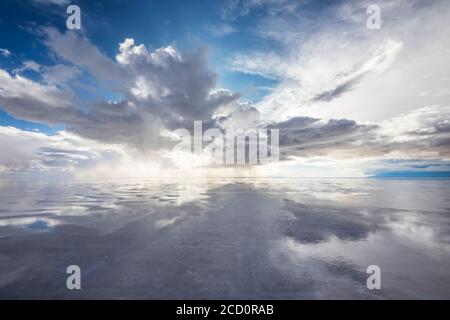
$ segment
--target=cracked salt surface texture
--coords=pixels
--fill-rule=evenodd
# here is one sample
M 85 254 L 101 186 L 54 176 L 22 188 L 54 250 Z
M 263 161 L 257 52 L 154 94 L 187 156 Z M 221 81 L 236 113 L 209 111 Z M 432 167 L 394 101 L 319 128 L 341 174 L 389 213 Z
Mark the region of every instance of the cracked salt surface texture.
M 450 180 L 294 179 L 214 179 L 183 181 L 157 179 L 143 180 L 121 179 L 113 181 L 50 181 L 22 178 L 0 180 L 0 298 L 78 298 L 241 299 L 331 299 L 450 298 Z M 81 266 L 82 290 L 69 291 L 66 287 L 66 267 L 73 264 Z M 370 265 L 380 265 L 382 274 L 382 290 L 366 289 L 366 268 Z

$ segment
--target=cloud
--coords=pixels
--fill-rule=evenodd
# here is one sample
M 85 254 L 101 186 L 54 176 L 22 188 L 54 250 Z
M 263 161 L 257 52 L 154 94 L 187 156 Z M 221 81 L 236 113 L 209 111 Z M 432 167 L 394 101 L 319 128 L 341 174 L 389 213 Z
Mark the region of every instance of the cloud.
M 116 82 L 120 80 L 122 75 L 117 65 L 112 60 L 107 57 L 94 45 L 84 36 L 74 32 L 61 33 L 56 29 L 52 27 L 46 27 L 41 29 L 41 33 L 45 38 L 44 42 L 52 52 L 65 61 L 81 68 L 85 68 L 87 70 L 97 79 L 106 83 Z
M 223 24 L 213 25 L 208 28 L 208 29 L 211 34 L 217 37 L 222 37 L 233 33 L 238 31 L 231 25 L 226 23 L 221 23 Z
M 100 144 L 63 132 L 59 132 L 53 136 L 48 136 L 40 132 L 25 131 L 12 127 L 0 126 L 0 145 L 2 152 L 0 156 L 0 171 L 18 172 L 43 171 L 57 171 L 61 172 L 66 171 L 93 166 L 100 162 L 119 156 L 120 152 L 117 148 Z
M 290 67 L 288 63 L 282 59 L 283 58 L 273 52 L 252 52 L 251 54 L 235 53 L 229 61 L 231 70 L 248 74 L 253 74 L 262 76 L 266 78 L 273 79 L 280 79 L 289 74 L 288 72 Z
M 271 126 L 280 130 L 280 145 L 282 158 L 286 159 L 298 157 L 309 158 L 321 156 L 335 159 L 356 158 L 381 159 L 385 158 L 416 159 L 450 158 L 450 107 L 430 106 L 406 113 L 378 124 L 359 124 L 352 120 L 343 119 L 337 120 L 333 119 L 326 121 L 315 118 L 303 117 L 296 117 L 283 122 L 277 123 Z
M 11 53 L 8 49 L 4 48 L 0 48 L 0 55 L 5 57 L 9 57 L 11 54 Z
M 282 158 L 287 159 L 294 157 L 309 157 L 326 156 L 338 158 L 353 157 L 357 155 L 360 157 L 370 156 L 373 151 L 369 152 L 364 146 L 364 143 L 374 138 L 375 132 L 378 127 L 375 125 L 361 125 L 352 120 L 342 119 L 338 120 L 334 119 L 325 121 L 316 118 L 300 117 L 295 117 L 284 122 L 276 123 L 268 128 L 278 128 L 280 131 L 280 149 Z
M 438 106 L 434 105 L 414 110 L 384 122 L 380 128 L 379 133 L 381 137 L 387 137 L 392 152 L 399 153 L 405 153 L 415 155 L 425 155 L 429 157 L 439 157 L 450 158 L 450 106 Z
M 69 66 L 61 64 L 58 64 L 53 66 L 45 66 L 43 69 L 42 76 L 45 83 L 51 85 L 63 87 L 68 85 L 70 81 L 77 79 L 82 73 L 79 68 L 73 66 Z
M 37 4 L 48 5 L 52 4 L 57 5 L 63 6 L 61 5 L 67 5 L 71 3 L 71 1 L 69 0 L 33 0 L 31 1 Z
M 360 122 L 378 122 L 427 105 L 446 105 L 449 96 L 448 83 L 450 67 L 448 57 L 450 48 L 446 39 L 450 30 L 447 22 L 450 15 L 450 5 L 446 1 L 436 0 L 426 5 L 419 1 L 379 1 L 383 22 L 381 30 L 375 31 L 366 28 L 366 9 L 370 1 L 352 1 L 338 2 L 316 7 L 305 3 L 298 10 L 273 12 L 253 16 L 253 35 L 261 41 L 270 41 L 274 43 L 271 52 L 254 50 L 236 52 L 231 59 L 229 69 L 275 79 L 279 82 L 256 106 L 260 110 L 263 119 L 283 121 L 292 117 L 301 116 L 330 119 L 337 118 L 353 119 Z M 321 23 L 316 23 L 319 16 Z
M 345 93 L 349 91 L 354 87 L 362 80 L 363 76 L 359 76 L 352 79 L 346 81 L 342 83 L 338 84 L 332 89 L 323 92 L 317 93 L 315 97 L 313 97 L 312 102 L 322 101 L 329 102 L 341 96 Z
M 0 104 L 5 111 L 18 118 L 30 121 L 51 124 L 55 124 L 67 122 L 71 122 L 76 118 L 81 117 L 81 113 L 75 109 L 72 103 L 74 97 L 71 92 L 63 91 L 51 85 L 41 84 L 17 74 L 11 75 L 0 68 Z
M 254 11 L 264 9 L 268 15 L 273 15 L 282 12 L 291 12 L 296 10 L 306 1 L 302 0 L 228 0 L 222 10 L 222 17 L 225 19 L 234 20 L 240 17 L 248 15 Z
M 21 73 L 28 70 L 36 72 L 39 72 L 41 68 L 40 64 L 39 64 L 32 60 L 25 60 L 22 64 L 22 66 L 18 68 L 13 70 L 13 73 Z
M 90 138 L 108 139 L 109 142 L 115 141 L 124 142 L 122 137 L 127 137 L 128 143 L 141 147 L 157 148 L 159 143 L 164 143 L 165 139 L 158 135 L 163 130 L 173 130 L 179 128 L 192 128 L 194 120 L 202 120 L 206 126 L 213 126 L 215 113 L 227 106 L 234 104 L 236 109 L 240 107 L 239 101 L 240 96 L 225 90 L 217 91 L 217 75 L 208 68 L 208 51 L 202 48 L 182 55 L 173 46 L 163 47 L 151 52 L 143 45 L 136 45 L 133 39 L 125 39 L 119 46 L 119 52 L 116 56 L 116 63 L 103 56 L 87 39 L 68 35 L 58 34 L 53 30 L 50 37 L 47 41 L 49 47 L 68 61 L 77 66 L 83 66 L 93 75 L 100 79 L 105 76 L 108 80 L 120 74 L 120 86 L 116 89 L 125 99 L 115 104 L 102 102 L 98 107 L 92 107 L 89 116 L 91 122 L 87 126 L 83 123 L 67 127 L 80 134 L 88 134 Z M 78 42 L 82 42 L 81 46 L 85 48 L 86 58 L 75 57 L 66 53 L 66 47 L 79 47 Z M 68 44 L 61 53 L 60 45 L 55 45 L 54 42 Z M 100 63 L 85 62 L 97 59 Z M 105 65 L 105 69 L 98 70 L 101 64 Z M 94 59 L 87 59 L 92 55 Z

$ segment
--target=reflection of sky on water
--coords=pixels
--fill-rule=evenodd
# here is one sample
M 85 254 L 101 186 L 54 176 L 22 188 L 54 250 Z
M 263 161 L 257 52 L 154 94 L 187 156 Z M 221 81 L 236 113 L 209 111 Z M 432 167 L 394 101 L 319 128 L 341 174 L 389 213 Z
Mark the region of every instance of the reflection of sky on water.
M 336 180 L 270 179 L 213 179 L 184 181 L 155 179 L 151 180 L 78 181 L 0 180 L 0 298 L 70 297 L 103 298 L 382 298 L 450 298 L 450 197 L 448 193 L 450 181 L 343 179 Z M 65 267 L 75 263 L 82 268 L 82 291 L 68 291 L 65 286 Z M 382 291 L 369 291 L 365 286 L 367 265 L 378 264 L 382 271 Z

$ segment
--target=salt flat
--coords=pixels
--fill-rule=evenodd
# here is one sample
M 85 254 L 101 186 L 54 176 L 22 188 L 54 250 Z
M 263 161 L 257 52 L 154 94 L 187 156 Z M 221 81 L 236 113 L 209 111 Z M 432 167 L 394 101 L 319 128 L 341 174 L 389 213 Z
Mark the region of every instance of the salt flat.
M 409 299 L 450 298 L 450 180 L 306 179 L 280 179 L 244 178 L 179 180 L 170 179 L 118 179 L 106 181 L 54 180 L 20 178 L 2 178 L 0 182 L 0 298 L 18 299 L 23 298 L 70 298 L 244 299 L 381 299 L 404 298 Z M 66 286 L 66 267 L 77 264 L 81 270 L 82 290 L 68 290 Z M 369 290 L 366 286 L 368 265 L 378 265 L 381 269 L 381 290 Z

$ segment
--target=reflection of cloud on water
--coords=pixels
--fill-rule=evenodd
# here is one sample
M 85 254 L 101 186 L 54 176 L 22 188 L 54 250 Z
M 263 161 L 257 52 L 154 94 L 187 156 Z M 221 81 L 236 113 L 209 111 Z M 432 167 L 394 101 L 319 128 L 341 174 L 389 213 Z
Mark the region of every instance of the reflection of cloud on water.
M 320 206 L 310 206 L 285 200 L 285 208 L 290 214 L 286 220 L 281 223 L 283 236 L 276 240 L 271 252 L 277 267 L 284 272 L 289 272 L 293 278 L 306 277 L 313 280 L 317 287 L 316 292 L 319 298 L 329 298 L 334 296 L 354 298 L 368 296 L 365 290 L 366 268 L 373 264 L 381 266 L 383 274 L 383 297 L 395 297 L 403 290 L 402 295 L 411 298 L 420 298 L 424 294 L 438 296 L 450 288 L 450 284 L 446 279 L 448 272 L 448 259 L 450 251 L 449 240 L 449 228 L 446 215 L 441 213 L 372 208 L 340 208 L 338 204 L 334 207 Z M 441 279 L 441 292 L 433 293 L 436 279 Z M 334 287 L 343 289 L 344 293 L 335 292 Z M 379 292 L 372 292 L 372 298 L 376 297 Z
M 155 227 L 160 228 L 164 228 L 173 224 L 182 218 L 180 217 L 176 217 L 169 219 L 165 219 L 157 220 L 155 223 Z
M 387 218 L 386 223 L 394 235 L 406 242 L 411 246 L 421 246 L 443 250 L 450 252 L 450 228 L 443 217 L 431 212 L 402 212 Z
M 345 240 L 357 240 L 366 238 L 368 234 L 380 227 L 379 220 L 375 215 L 369 216 L 361 215 L 358 209 L 333 207 L 309 206 L 291 201 L 285 199 L 285 208 L 291 213 L 293 218 L 285 222 L 285 234 L 294 238 L 301 243 L 317 243 L 326 240 L 332 236 Z
M 99 182 L 83 181 L 72 181 L 71 183 L 55 181 L 42 182 L 38 184 L 31 184 L 27 181 L 14 181 L 9 184 L 4 180 L 0 186 L 0 199 L 2 205 L 0 209 L 0 226 L 11 225 L 22 225 L 31 224 L 30 230 L 44 228 L 46 221 L 50 221 L 48 227 L 56 226 L 56 216 L 58 220 L 58 225 L 67 224 L 83 225 L 100 230 L 101 233 L 110 233 L 147 215 L 157 215 L 161 221 L 154 224 L 155 228 L 162 228 L 181 221 L 185 216 L 190 214 L 189 209 L 179 210 L 176 218 L 168 216 L 167 209 L 185 206 L 194 202 L 198 210 L 205 210 L 209 202 L 209 190 L 225 182 L 218 180 L 202 180 L 150 179 L 146 180 L 138 179 L 112 179 Z M 34 216 L 38 218 L 23 218 L 11 220 L 19 215 Z M 41 219 L 34 224 L 32 219 Z
M 289 277 L 295 279 L 309 279 L 313 284 L 312 299 L 332 299 L 338 297 L 342 299 L 363 298 L 375 298 L 378 296 L 377 292 L 369 292 L 365 286 L 367 278 L 363 267 L 359 264 L 348 259 L 345 255 L 341 256 L 336 252 L 332 255 L 322 255 L 314 250 L 318 245 L 302 245 L 288 237 L 284 237 L 274 242 L 270 252 L 271 259 L 276 265 L 278 269 Z
M 60 224 L 58 220 L 47 218 L 23 217 L 25 218 L 4 218 L 0 219 L 0 227 L 5 227 L 9 226 L 16 227 L 23 227 L 32 230 L 47 230 L 52 228 L 59 224 Z
M 385 181 L 348 180 L 332 181 L 247 179 L 168 180 L 121 180 L 98 182 L 77 181 L 64 186 L 55 183 L 8 186 L 0 184 L 0 236 L 2 240 L 0 259 L 7 266 L 4 277 L 10 285 L 0 288 L 0 296 L 23 295 L 34 283 L 15 274 L 18 266 L 25 265 L 25 272 L 37 277 L 51 273 L 63 263 L 79 259 L 87 268 L 87 281 L 91 281 L 97 289 L 83 292 L 87 297 L 212 298 L 390 298 L 411 298 L 448 297 L 450 290 L 448 278 L 448 263 L 450 255 L 448 213 L 438 210 L 449 203 L 442 193 L 448 185 L 439 182 L 427 185 L 427 192 L 421 194 L 430 204 L 428 211 L 403 209 L 417 204 L 410 199 L 422 190 L 418 182 L 404 183 Z M 367 265 L 379 265 L 382 270 L 382 292 L 368 291 L 365 285 Z M 46 288 L 59 288 L 60 283 L 52 278 L 44 280 Z M 325 200 L 314 196 L 316 192 L 336 195 Z M 65 294 L 46 290 L 59 298 Z M 114 288 L 106 292 L 104 288 L 106 283 Z

